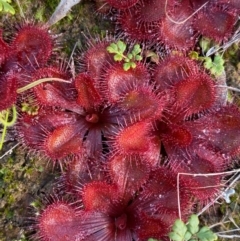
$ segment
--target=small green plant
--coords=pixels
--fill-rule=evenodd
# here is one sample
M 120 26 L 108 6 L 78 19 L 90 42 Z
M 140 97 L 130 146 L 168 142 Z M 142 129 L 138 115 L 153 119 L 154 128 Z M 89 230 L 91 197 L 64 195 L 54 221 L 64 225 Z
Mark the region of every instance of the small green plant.
M 124 53 L 127 47 L 127 45 L 122 41 L 120 40 L 116 42 L 118 43 L 112 43 L 107 47 L 107 51 L 110 53 L 114 54 L 114 60 L 117 61 L 124 61 L 123 68 L 126 72 L 127 71 L 131 68 L 136 68 L 136 61 L 140 61 L 142 60 L 142 56 L 140 55 L 141 51 L 141 48 L 139 44 L 135 44 L 131 52 L 126 55 Z
M 213 75 L 217 76 L 221 75 L 224 70 L 224 62 L 223 58 L 219 55 L 215 55 L 213 61 L 211 57 L 204 57 L 204 67 L 210 71 Z
M 224 69 L 224 60 L 222 56 L 218 54 L 214 54 L 216 55 L 213 57 L 206 56 L 207 51 L 209 50 L 214 43 L 209 39 L 204 37 L 200 40 L 199 44 L 201 48 L 201 53 L 202 51 L 203 56 L 199 56 L 199 53 L 195 51 L 190 52 L 189 56 L 193 59 L 203 62 L 204 69 L 205 68 L 210 71 L 211 74 L 217 77 L 218 76 L 219 76 L 223 73 Z
M 187 224 L 185 224 L 182 220 L 178 219 L 175 222 L 172 228 L 172 232 L 169 233 L 169 238 L 174 241 L 214 241 L 218 239 L 217 235 L 210 230 L 208 226 L 199 227 L 199 220 L 197 215 L 193 214 L 192 214 L 188 220 Z
M 168 234 L 169 238 L 173 241 L 215 241 L 218 239 L 217 235 L 210 230 L 208 226 L 199 227 L 199 220 L 197 215 L 193 214 L 192 214 L 188 220 L 189 221 L 185 224 L 182 220 L 178 219 L 174 222 L 172 229 L 172 231 Z M 147 240 L 150 241 L 157 241 L 159 240 L 151 238 Z
M 0 0 L 0 12 L 6 12 L 10 13 L 14 15 L 15 13 L 15 12 L 14 8 L 10 5 L 11 1 L 12 0 Z
M 38 114 L 39 106 L 35 103 L 34 102 L 31 98 L 28 98 L 27 100 L 21 103 L 21 111 L 27 113 L 29 115 L 36 115 Z

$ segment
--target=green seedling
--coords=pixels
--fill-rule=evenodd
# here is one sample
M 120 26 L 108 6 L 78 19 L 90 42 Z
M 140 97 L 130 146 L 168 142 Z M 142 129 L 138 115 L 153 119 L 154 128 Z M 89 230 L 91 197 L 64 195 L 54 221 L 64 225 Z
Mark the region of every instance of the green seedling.
M 34 102 L 31 98 L 28 98 L 27 100 L 21 103 L 21 111 L 33 116 L 38 114 L 39 106 L 35 103 Z
M 122 61 L 124 62 L 123 67 L 124 70 L 127 71 L 131 68 L 136 68 L 136 61 L 140 61 L 142 60 L 142 56 L 140 55 L 141 51 L 141 48 L 139 44 L 134 45 L 134 46 L 131 52 L 126 55 L 125 52 L 127 47 L 125 43 L 122 41 L 120 40 L 116 42 L 118 43 L 112 43 L 107 47 L 107 51 L 112 54 L 114 54 L 114 56 L 113 56 L 115 61 Z
M 200 227 L 199 224 L 199 220 L 197 215 L 193 214 L 192 214 L 188 220 L 189 221 L 185 224 L 182 220 L 178 219 L 174 222 L 172 229 L 172 231 L 168 234 L 169 238 L 173 241 L 215 241 L 218 239 L 217 235 L 210 230 L 208 226 Z M 147 240 L 150 241 L 157 241 L 159 240 L 151 238 Z
M 11 1 L 12 0 L 0 0 L 0 12 L 3 12 L 1 11 L 5 12 L 10 13 L 14 15 L 15 13 L 15 12 L 14 8 L 10 5 Z
M 193 214 L 188 220 L 187 224 L 185 224 L 182 220 L 178 219 L 175 222 L 172 228 L 172 232 L 169 233 L 169 238 L 174 241 L 214 241 L 218 239 L 217 235 L 210 230 L 209 227 L 205 226 L 203 227 L 199 227 L 199 220 L 197 215 Z
M 223 58 L 219 55 L 215 55 L 213 61 L 211 57 L 204 57 L 204 67 L 210 71 L 212 75 L 216 76 L 220 76 L 223 73 L 224 69 L 224 62 Z
M 210 57 L 203 56 L 199 56 L 199 54 L 195 51 L 191 51 L 189 55 L 191 59 L 202 61 L 203 63 L 204 68 L 205 68 L 210 71 L 210 73 L 216 77 L 221 75 L 223 73 L 224 69 L 224 61 L 223 57 L 218 54 L 215 55 L 213 59 Z
M 203 56 L 199 56 L 199 53 L 195 51 L 191 51 L 189 55 L 191 59 L 197 60 L 202 62 L 204 67 L 205 68 L 210 71 L 210 73 L 216 77 L 220 76 L 223 73 L 224 69 L 224 60 L 222 56 L 216 53 L 214 57 L 210 57 L 206 55 L 206 54 L 213 45 L 215 46 L 216 44 L 211 40 L 208 38 L 204 37 L 200 39 L 199 44 L 201 48 L 201 52 Z

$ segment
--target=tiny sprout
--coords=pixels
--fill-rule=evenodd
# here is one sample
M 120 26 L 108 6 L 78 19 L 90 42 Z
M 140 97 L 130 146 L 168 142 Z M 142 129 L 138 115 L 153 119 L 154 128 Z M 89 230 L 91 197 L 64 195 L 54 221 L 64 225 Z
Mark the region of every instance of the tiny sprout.
M 126 71 L 130 69 L 131 68 L 136 68 L 136 64 L 135 61 L 140 61 L 142 60 L 142 56 L 140 55 L 141 51 L 141 48 L 139 44 L 135 44 L 131 52 L 126 55 L 124 53 L 127 47 L 125 43 L 122 41 L 120 40 L 116 42 L 118 43 L 112 43 L 107 47 L 107 51 L 112 54 L 114 54 L 113 58 L 114 58 L 115 61 L 124 61 L 123 68 Z
M 36 201 L 32 201 L 30 204 L 30 206 L 31 206 L 38 211 L 39 210 L 41 209 L 42 205 L 42 203 L 38 200 L 34 200 Z
M 25 112 L 29 115 L 36 115 L 38 114 L 39 106 L 35 105 L 34 104 L 30 102 L 31 103 L 26 102 L 22 102 L 24 103 L 21 103 L 21 111 L 24 112 Z

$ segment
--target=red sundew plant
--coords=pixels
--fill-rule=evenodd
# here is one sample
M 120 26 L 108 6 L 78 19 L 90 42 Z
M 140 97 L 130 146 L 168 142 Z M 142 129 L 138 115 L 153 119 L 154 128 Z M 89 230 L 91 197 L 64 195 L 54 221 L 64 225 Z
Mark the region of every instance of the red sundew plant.
M 0 46 L 3 50 L 0 54 L 0 83 L 5 86 L 0 91 L 3 98 L 0 102 L 0 110 L 4 110 L 16 104 L 20 115 L 15 129 L 20 142 L 31 152 L 41 154 L 54 163 L 60 162 L 63 172 L 58 182 L 59 198 L 45 207 L 35 219 L 36 238 L 45 241 L 86 241 L 144 241 L 151 237 L 168 241 L 168 234 L 174 221 L 180 216 L 184 221 L 196 202 L 204 204 L 220 193 L 222 185 L 222 176 L 208 176 L 208 174 L 222 172 L 231 166 L 233 158 L 240 154 L 240 121 L 240 113 L 237 107 L 224 102 L 216 80 L 196 62 L 187 57 L 186 53 L 175 52 L 156 63 L 149 62 L 143 55 L 143 51 L 137 41 L 147 40 L 144 49 L 160 42 L 168 48 L 176 48 L 185 51 L 194 47 L 199 35 L 203 34 L 221 42 L 229 38 L 232 32 L 239 6 L 235 1 L 207 1 L 184 0 L 155 1 L 144 0 L 120 1 L 106 0 L 112 7 L 116 8 L 118 23 L 134 41 L 126 44 L 113 38 L 91 41 L 87 50 L 80 58 L 80 71 L 74 76 L 68 71 L 48 62 L 52 54 L 53 42 L 46 29 L 32 25 L 23 26 L 17 33 L 10 44 L 0 38 Z M 205 24 L 201 26 L 196 23 L 204 18 L 205 23 L 211 22 L 210 9 L 218 14 L 210 28 Z M 73 203 L 62 201 L 66 195 L 71 199 Z M 17 96 L 27 89 L 25 96 Z M 217 29 L 223 18 L 225 23 Z M 201 173 L 207 175 L 193 177 Z
M 74 198 L 78 213 L 63 225 L 61 219 L 62 209 L 55 219 L 52 213 L 58 212 L 58 203 L 52 204 L 45 208 L 37 220 L 40 239 L 45 240 L 58 240 L 59 232 L 51 232 L 51 224 L 48 225 L 48 216 L 65 229 L 62 236 L 75 240 L 114 240 L 145 240 L 150 237 L 166 239 L 171 226 L 181 210 L 181 217 L 185 218 L 197 200 L 204 204 L 218 194 L 222 186 L 222 176 L 205 177 L 181 176 L 177 186 L 177 177 L 179 173 L 203 173 L 207 174 L 225 171 L 229 165 L 233 156 L 238 154 L 239 137 L 230 142 L 227 151 L 223 150 L 214 137 L 219 138 L 214 126 L 210 124 L 208 132 L 202 129 L 207 126 L 206 121 L 214 116 L 214 121 L 223 136 L 230 136 L 238 127 L 237 119 L 240 112 L 234 107 L 222 106 L 214 81 L 197 63 L 185 57 L 176 56 L 168 58 L 149 71 L 148 66 L 140 63 L 127 71 L 123 70 L 122 64 L 109 61 L 111 55 L 99 48 L 103 60 L 98 70 L 94 67 L 92 74 L 90 66 L 98 61 L 91 55 L 91 49 L 87 51 L 86 58 L 91 64 L 85 64 L 87 71 L 83 69 L 71 83 L 44 83 L 33 88 L 32 94 L 41 107 L 35 117 L 24 113 L 19 122 L 19 130 L 22 141 L 29 147 L 53 160 L 68 161 L 65 172 L 58 182 L 60 187 Z M 53 68 L 37 70 L 36 75 L 40 74 L 39 78 L 58 77 L 60 72 Z M 221 110 L 229 116 L 228 109 L 235 110 L 231 118 L 224 119 L 225 114 L 220 115 Z M 181 207 L 178 206 L 178 197 L 181 201 Z M 166 159 L 164 168 L 162 159 Z
M 232 106 L 225 106 L 217 90 L 217 82 L 210 76 L 194 61 L 184 56 L 172 56 L 151 67 L 143 61 L 137 63 L 127 70 L 123 69 L 123 59 L 116 63 L 107 49 L 111 42 L 104 40 L 92 45 L 82 57 L 82 70 L 73 78 L 70 74 L 55 67 L 40 68 L 33 73 L 32 80 L 50 78 L 72 79 L 71 83 L 55 82 L 44 82 L 32 88 L 28 93 L 39 107 L 38 111 L 33 115 L 23 111 L 17 127 L 21 142 L 30 149 L 45 156 L 50 160 L 66 163 L 65 171 L 58 183 L 59 193 L 67 193 L 74 199 L 76 214 L 68 216 L 66 223 L 62 223 L 62 212 L 71 213 L 70 206 L 63 206 L 58 202 L 51 204 L 44 209 L 37 221 L 38 234 L 41 240 L 59 240 L 59 233 L 67 240 L 114 240 L 145 240 L 150 237 L 168 240 L 167 235 L 173 222 L 181 211 L 181 217 L 185 218 L 196 201 L 203 203 L 213 199 L 222 188 L 222 176 L 204 177 L 181 176 L 177 186 L 177 177 L 179 173 L 196 174 L 222 172 L 228 168 L 232 158 L 239 153 L 238 136 L 231 143 L 231 137 L 238 127 L 239 110 Z M 52 227 L 48 219 L 54 220 L 55 224 L 59 223 L 63 231 L 51 231 Z M 228 137 L 229 141 L 221 147 L 217 140 L 222 138 L 218 135 L 219 129 L 222 136 Z M 121 55 L 127 56 L 127 48 Z M 178 197 L 181 201 L 181 206 L 178 206 Z M 211 119 L 218 125 L 211 124 Z M 234 114 L 229 113 L 234 109 Z
M 179 1 L 171 0 L 157 1 L 141 0 L 131 7 L 123 10 L 117 6 L 113 6 L 118 10 L 117 17 L 117 21 L 120 31 L 133 40 L 144 41 L 151 40 L 159 43 L 163 43 L 166 48 L 173 48 L 186 51 L 193 48 L 197 42 L 198 36 L 203 35 L 213 39 L 219 43 L 227 41 L 233 32 L 234 23 L 236 22 L 240 7 L 239 1 L 217 1 L 213 0 L 207 1 L 189 0 Z
M 100 240 L 104 241 L 117 240 L 133 241 L 131 240 L 145 240 L 149 237 L 162 238 L 166 241 L 166 234 L 173 219 L 177 218 L 178 212 L 177 202 L 173 201 L 176 197 L 176 180 L 166 168 L 159 168 L 150 173 L 151 179 L 142 174 L 142 178 L 148 181 L 138 195 L 136 195 L 137 187 L 131 184 L 132 175 L 126 176 L 126 182 L 132 186 L 132 193 L 128 192 L 129 185 L 120 188 L 115 181 L 108 183 L 105 181 L 92 181 L 83 185 L 81 197 L 84 208 L 74 213 L 74 207 L 60 201 L 56 201 L 49 205 L 36 219 L 39 230 L 39 237 L 43 240 L 61 240 L 60 233 L 67 240 Z M 190 208 L 189 198 L 186 193 L 182 192 L 181 196 L 184 203 L 182 206 L 182 214 L 184 218 Z M 126 159 L 124 160 L 131 163 L 134 159 Z M 124 166 L 131 171 L 132 166 Z M 64 225 L 63 231 L 57 230 Z M 63 222 L 64 215 L 66 215 L 65 221 Z M 116 167 L 111 165 L 110 169 Z M 75 209 L 79 209 L 76 204 Z
M 27 24 L 20 27 L 10 44 L 6 42 L 0 37 L 0 45 L 1 49 L 0 60 L 0 71 L 1 73 L 0 80 L 2 88 L 1 89 L 1 95 L 2 97 L 0 103 L 0 110 L 6 109 L 15 103 L 17 98 L 17 88 L 21 87 L 29 82 L 26 80 L 33 71 L 38 68 L 45 65 L 50 56 L 52 52 L 53 40 L 44 27 L 36 26 L 31 24 Z
M 42 126 L 41 120 L 47 121 L 47 113 L 52 113 L 48 116 L 51 120 L 53 112 L 48 107 L 53 107 L 59 109 L 62 113 L 66 112 L 66 116 L 72 116 L 74 121 L 60 125 L 61 120 L 54 122 L 52 131 L 40 131 L 45 133 L 41 144 L 36 148 L 52 159 L 62 159 L 67 156 L 67 149 L 69 154 L 81 154 L 82 146 L 86 147 L 89 153 L 102 156 L 103 150 L 103 141 L 108 143 L 108 141 L 121 126 L 126 126 L 137 121 L 147 119 L 151 120 L 160 116 L 166 101 L 161 96 L 154 93 L 153 86 L 149 83 L 150 77 L 144 65 L 137 65 L 135 69 L 130 69 L 128 73 L 118 66 L 109 63 L 109 55 L 106 49 L 104 54 L 101 48 L 103 43 L 99 43 L 102 59 L 101 66 L 107 70 L 93 68 L 93 74 L 90 67 L 97 62 L 98 54 L 96 55 L 89 49 L 85 56 L 87 70 L 78 74 L 71 84 L 67 87 L 66 83 L 44 83 L 34 88 L 33 93 L 36 97 L 37 102 L 42 106 L 39 115 L 32 117 L 32 121 L 38 126 Z M 35 74 L 36 78 L 47 78 L 51 77 L 56 78 L 63 77 L 64 75 L 55 70 L 46 68 L 37 70 Z M 27 130 L 21 128 L 24 124 L 24 118 L 23 122 L 20 126 L 20 131 L 24 141 L 24 135 L 28 140 L 32 126 Z M 120 84 L 121 81 L 126 83 L 125 86 Z M 142 78 L 142 83 L 137 81 Z M 43 114 L 44 118 L 38 118 Z M 91 48 L 95 49 L 98 47 L 94 46 Z M 113 97 L 111 93 L 116 93 Z

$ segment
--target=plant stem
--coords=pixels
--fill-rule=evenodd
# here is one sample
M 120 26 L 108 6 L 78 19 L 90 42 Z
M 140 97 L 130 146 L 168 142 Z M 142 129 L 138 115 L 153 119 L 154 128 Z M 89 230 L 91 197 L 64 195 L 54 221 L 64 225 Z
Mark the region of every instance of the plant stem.
M 3 128 L 1 139 L 0 146 L 0 150 L 1 150 L 3 145 L 6 134 L 7 126 L 8 125 L 4 125 Z M 6 122 L 8 120 L 9 112 L 9 110 L 7 110 L 6 114 L 5 118 L 6 116 Z
M 45 82 L 51 81 L 55 81 L 67 83 L 71 83 L 71 81 L 69 81 L 59 78 L 42 78 L 44 79 L 40 79 L 33 82 L 25 86 L 18 89 L 17 88 L 17 93 L 21 93 L 38 85 Z
M 8 123 L 9 109 L 6 110 L 6 115 L 5 117 L 7 118 L 2 118 L 0 115 L 0 120 L 1 124 L 7 127 L 14 125 L 17 119 L 17 113 L 15 105 L 12 106 L 12 111 L 13 115 L 12 116 L 12 120 L 9 122 Z

